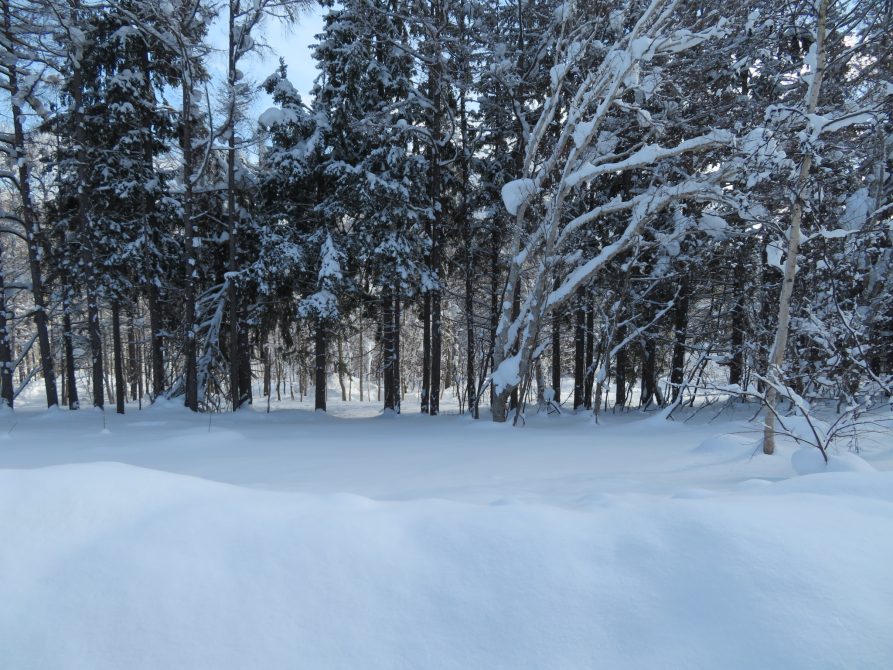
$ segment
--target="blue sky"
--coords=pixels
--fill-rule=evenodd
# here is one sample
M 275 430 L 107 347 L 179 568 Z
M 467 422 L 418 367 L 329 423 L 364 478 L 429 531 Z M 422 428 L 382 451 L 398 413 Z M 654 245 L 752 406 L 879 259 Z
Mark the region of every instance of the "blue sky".
M 284 58 L 288 68 L 289 79 L 307 103 L 316 73 L 315 64 L 311 56 L 310 47 L 315 41 L 315 35 L 321 32 L 323 11 L 320 7 L 316 6 L 304 13 L 296 25 L 288 26 L 275 21 L 269 21 L 262 25 L 263 39 L 270 47 L 261 54 L 252 54 L 246 58 L 244 70 L 246 75 L 258 85 L 277 68 L 280 57 Z M 222 81 L 225 77 L 225 59 L 226 37 L 225 15 L 221 14 L 210 33 L 211 43 L 220 50 L 210 59 L 209 68 L 217 81 Z M 272 100 L 261 91 L 254 105 L 256 116 L 272 105 Z

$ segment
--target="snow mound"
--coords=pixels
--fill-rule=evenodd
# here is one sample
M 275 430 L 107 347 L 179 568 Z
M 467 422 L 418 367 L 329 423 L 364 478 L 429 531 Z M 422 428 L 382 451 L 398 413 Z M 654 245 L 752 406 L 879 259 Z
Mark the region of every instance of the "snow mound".
M 774 485 L 743 493 L 686 498 L 633 494 L 612 496 L 584 510 L 521 503 L 479 505 L 441 500 L 378 502 L 357 495 L 273 493 L 118 464 L 96 463 L 0 472 L 0 638 L 4 668 L 34 668 L 311 668 L 320 669 L 615 668 L 680 667 L 889 668 L 893 653 L 889 624 L 893 617 L 893 501 L 870 493 L 884 488 L 876 473 L 842 473 L 796 479 L 847 477 L 846 490 L 862 490 L 858 496 L 840 492 L 827 482 L 812 483 L 807 494 Z
M 826 472 L 874 472 L 875 468 L 856 454 L 845 451 L 829 452 L 826 463 L 819 449 L 812 446 L 805 446 L 798 449 L 792 454 L 791 461 L 793 469 L 797 474 L 804 475 Z
M 721 434 L 707 438 L 691 451 L 696 454 L 728 457 L 733 460 L 747 459 L 753 456 L 758 450 L 753 437 L 729 434 Z

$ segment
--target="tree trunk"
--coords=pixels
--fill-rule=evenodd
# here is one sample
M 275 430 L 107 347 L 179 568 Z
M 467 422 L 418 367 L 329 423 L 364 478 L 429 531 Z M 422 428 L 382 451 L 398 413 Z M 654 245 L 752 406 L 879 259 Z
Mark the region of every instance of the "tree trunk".
M 148 288 L 148 302 L 150 331 L 150 340 L 152 380 L 152 400 L 159 397 L 164 393 L 165 383 L 163 348 L 164 347 L 161 322 L 161 311 L 159 302 L 158 287 L 151 283 Z
M 422 314 L 423 330 L 422 353 L 422 383 L 420 391 L 420 410 L 422 414 L 427 414 L 429 410 L 431 358 L 431 292 L 426 290 L 423 296 L 423 310 Z
M 76 380 L 74 351 L 72 326 L 70 312 L 70 307 L 67 302 L 63 302 L 63 334 L 65 357 L 65 372 L 67 380 L 68 394 L 68 406 L 69 410 L 75 410 L 79 409 L 79 398 Z
M 113 348 L 113 353 L 115 385 L 116 412 L 119 414 L 125 414 L 125 382 L 122 339 L 120 317 L 120 306 L 117 301 L 113 301 L 111 306 L 112 312 Z
M 129 314 L 128 333 L 128 342 L 127 347 L 128 351 L 127 358 L 129 393 L 131 401 L 137 401 L 138 397 L 138 392 L 140 369 L 134 320 L 132 309 Z
M 401 372 L 401 352 L 400 348 L 401 320 L 401 314 L 400 293 L 399 286 L 394 286 L 393 313 L 393 327 L 392 331 L 393 343 L 394 367 L 394 390 L 393 394 L 396 402 L 396 412 L 400 414 L 402 398 L 405 392 L 401 393 L 401 383 L 403 379 Z
M 672 356 L 670 381 L 672 389 L 671 396 L 671 402 L 676 403 L 681 393 L 684 380 L 684 368 L 689 306 L 689 293 L 690 289 L 689 278 L 685 275 L 680 286 L 674 310 L 674 344 Z
M 585 335 L 586 316 L 583 293 L 580 289 L 575 299 L 576 304 L 575 308 L 574 351 L 574 385 L 573 408 L 576 413 L 584 404 L 584 392 L 586 372 L 585 363 L 586 333 Z
M 643 352 L 642 379 L 642 387 L 640 401 L 640 405 L 644 408 L 648 408 L 655 399 L 657 382 L 656 357 L 657 359 L 656 343 L 655 339 L 647 332 L 642 346 Z
M 382 333 L 382 364 L 383 378 L 382 382 L 384 394 L 384 409 L 397 412 L 397 360 L 395 348 L 395 340 L 394 327 L 395 323 L 394 308 L 394 292 L 388 287 L 383 290 L 382 303 L 382 318 L 383 322 Z
M 770 355 L 766 377 L 770 382 L 766 391 L 766 411 L 764 429 L 763 452 L 768 455 L 775 452 L 775 405 L 777 398 L 777 384 L 781 383 L 782 369 L 789 332 L 791 302 L 796 275 L 801 231 L 801 223 L 804 206 L 803 197 L 808 183 L 813 157 L 811 149 L 807 149 L 801 160 L 797 178 L 794 186 L 787 254 L 784 270 L 784 276 L 780 294 L 777 325 L 774 342 Z M 828 0 L 820 0 L 817 9 L 818 13 L 816 29 L 815 56 L 816 69 L 808 86 L 806 113 L 808 117 L 816 112 L 825 66 L 825 25 Z
M 339 333 L 337 340 L 337 346 L 338 360 L 337 364 L 338 368 L 338 379 L 341 392 L 342 402 L 347 402 L 347 390 L 345 385 L 344 374 L 345 367 L 343 351 L 343 344 L 342 335 Z
M 233 6 L 233 0 L 230 0 L 228 15 L 228 57 L 227 86 L 228 90 L 227 147 L 226 157 L 227 163 L 227 253 L 227 291 L 230 353 L 229 360 L 229 370 L 232 411 L 238 410 L 242 403 L 242 375 L 240 370 L 241 354 L 239 290 L 237 284 L 237 253 L 236 234 L 237 222 L 235 192 L 236 188 L 235 175 L 236 151 L 236 92 L 238 44 L 241 40 L 237 34 L 236 15 L 238 8 Z
M 552 348 L 551 371 L 552 386 L 554 394 L 554 402 L 560 405 L 561 397 L 561 334 L 560 327 L 561 323 L 560 312 L 556 311 L 553 315 L 552 320 Z
M 44 293 L 42 271 L 40 260 L 42 252 L 38 235 L 38 226 L 31 195 L 30 164 L 27 156 L 18 78 L 17 62 L 14 57 L 11 63 L 4 64 L 7 75 L 13 130 L 13 148 L 15 153 L 14 162 L 17 167 L 18 187 L 22 207 L 21 220 L 25 235 L 31 284 L 32 299 L 34 306 L 34 321 L 37 335 L 41 366 L 44 382 L 47 406 L 52 407 L 58 404 L 54 364 L 50 342 L 47 310 Z M 4 31 L 10 45 L 14 41 L 12 36 L 10 3 L 3 2 Z
M 359 330 L 359 386 L 360 402 L 364 402 L 364 389 L 365 367 L 365 361 L 364 342 L 362 320 Z
M 196 290 L 198 261 L 197 252 L 201 244 L 201 238 L 195 234 L 193 216 L 194 193 L 193 172 L 195 159 L 192 135 L 192 86 L 189 69 L 189 63 L 183 65 L 184 69 L 181 88 L 182 98 L 182 113 L 183 189 L 184 259 L 184 327 L 185 331 L 184 352 L 185 379 L 184 386 L 185 395 L 184 402 L 185 406 L 192 411 L 198 411 L 198 400 L 199 396 L 198 379 L 196 328 Z M 158 359 L 153 361 L 156 378 L 155 383 L 158 388 Z
M 262 395 L 270 399 L 272 391 L 272 363 L 269 342 L 265 341 L 263 345 L 263 382 Z
M 592 410 L 592 390 L 594 375 L 593 363 L 594 353 L 594 306 L 592 300 L 592 294 L 587 292 L 584 304 L 586 311 L 586 321 L 585 330 L 586 340 L 585 363 L 584 392 L 583 405 L 588 410 Z
M 315 391 L 315 410 L 320 411 L 326 411 L 327 391 L 327 363 L 326 359 L 327 339 L 328 335 L 326 326 L 321 319 L 317 319 L 315 326 L 314 347 L 314 369 Z
M 3 258 L 2 238 L 0 238 L 0 403 L 12 409 L 14 400 L 12 352 L 7 322 L 7 311 L 5 281 L 2 264 Z
M 616 386 L 615 393 L 615 408 L 623 408 L 626 402 L 626 394 L 627 390 L 626 385 L 627 348 L 624 344 L 617 352 L 615 356 L 615 382 Z M 617 340 L 621 342 L 626 338 L 626 325 L 621 325 L 617 330 Z
M 730 320 L 731 333 L 729 359 L 729 385 L 741 385 L 743 378 L 745 363 L 744 341 L 747 324 L 745 305 L 746 279 L 747 273 L 742 270 L 748 266 L 739 260 L 734 277 L 734 304 L 731 311 Z M 746 256 L 742 252 L 742 257 Z
M 249 341 L 249 333 L 241 318 L 241 305 L 240 308 L 240 326 L 238 331 L 239 355 L 240 359 L 239 364 L 239 387 L 240 399 L 239 406 L 251 405 L 253 401 L 252 385 L 251 348 Z

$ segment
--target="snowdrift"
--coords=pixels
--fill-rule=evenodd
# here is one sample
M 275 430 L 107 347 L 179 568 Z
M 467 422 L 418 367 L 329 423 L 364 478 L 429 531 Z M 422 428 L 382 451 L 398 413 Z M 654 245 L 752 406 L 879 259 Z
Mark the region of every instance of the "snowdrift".
M 167 668 L 452 669 L 697 668 L 893 668 L 893 571 L 893 474 L 884 472 L 827 473 L 694 498 L 631 494 L 605 495 L 578 509 L 512 502 L 490 506 L 443 500 L 380 502 L 357 496 L 268 492 L 114 463 L 92 463 L 0 472 L 0 668 Z

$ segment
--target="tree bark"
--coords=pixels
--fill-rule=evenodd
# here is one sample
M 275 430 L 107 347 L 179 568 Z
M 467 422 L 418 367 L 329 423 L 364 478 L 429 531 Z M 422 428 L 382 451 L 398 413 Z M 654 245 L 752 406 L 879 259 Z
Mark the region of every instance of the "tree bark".
M 317 319 L 315 326 L 314 343 L 314 372 L 315 394 L 315 410 L 320 411 L 326 411 L 327 391 L 327 367 L 326 354 L 328 333 L 325 324 L 321 319 Z
M 684 366 L 687 335 L 690 283 L 686 274 L 682 279 L 674 310 L 674 346 L 672 355 L 670 380 L 672 389 L 671 396 L 671 402 L 676 403 L 681 393 L 684 380 Z
M 228 65 L 227 74 L 228 114 L 226 131 L 227 135 L 227 219 L 227 290 L 230 354 L 229 359 L 229 370 L 232 411 L 238 410 L 242 402 L 242 384 L 240 368 L 241 358 L 239 329 L 240 325 L 239 293 L 236 280 L 237 260 L 236 230 L 237 226 L 235 190 L 236 138 L 235 133 L 237 62 L 238 41 L 236 19 L 236 14 L 239 8 L 238 0 L 230 0 L 228 8 Z
M 574 359 L 574 385 L 573 408 L 576 413 L 584 404 L 585 368 L 585 355 L 586 339 L 585 332 L 586 316 L 582 289 L 577 292 L 575 300 Z
M 182 202 L 184 233 L 184 252 L 183 267 L 185 287 L 184 294 L 184 327 L 185 331 L 184 352 L 185 379 L 184 386 L 185 397 L 184 402 L 185 406 L 192 411 L 198 411 L 198 378 L 196 328 L 196 290 L 198 261 L 197 252 L 201 244 L 201 238 L 196 235 L 193 218 L 195 153 L 193 145 L 192 126 L 192 95 L 191 66 L 188 61 L 187 54 L 183 54 L 185 62 L 183 66 L 181 91 L 182 97 L 182 113 L 181 117 L 183 164 L 182 168 L 184 193 Z M 153 359 L 154 381 L 156 388 L 160 387 L 158 375 L 164 372 L 158 368 L 160 358 Z
M 584 299 L 584 304 L 586 311 L 585 333 L 586 339 L 585 361 L 584 390 L 583 405 L 588 410 L 592 410 L 592 391 L 594 376 L 593 362 L 594 354 L 594 309 L 592 296 L 591 292 L 587 292 Z
M 383 322 L 382 333 L 382 361 L 384 396 L 384 409 L 397 412 L 397 359 L 395 347 L 395 337 L 394 328 L 395 324 L 394 293 L 388 286 L 383 292 L 382 318 Z
M 19 99 L 18 65 L 14 58 L 12 63 L 6 64 L 13 129 L 13 146 L 18 179 L 17 185 L 21 201 L 21 220 L 25 235 L 31 284 L 32 299 L 34 306 L 34 321 L 37 335 L 41 366 L 44 382 L 47 406 L 52 407 L 58 404 L 54 364 L 50 342 L 48 320 L 43 284 L 42 268 L 40 262 L 41 252 L 38 237 L 37 221 L 31 195 L 30 164 L 27 156 L 23 123 L 23 112 Z M 9 2 L 3 2 L 4 31 L 12 45 L 11 11 Z
M 113 352 L 115 387 L 116 411 L 119 414 L 125 414 L 125 381 L 123 355 L 123 350 L 120 317 L 120 306 L 118 301 L 113 301 L 111 306 L 112 316 L 113 344 Z
M 0 239 L 0 402 L 12 409 L 14 398 L 12 352 L 7 322 L 7 313 L 6 294 L 4 273 L 2 265 L 3 257 L 2 239 Z
M 797 261 L 801 232 L 801 223 L 804 206 L 804 192 L 808 184 L 813 158 L 810 148 L 802 157 L 793 192 L 794 198 L 792 205 L 787 254 L 779 302 L 778 319 L 774 342 L 770 355 L 766 377 L 771 383 L 767 387 L 765 400 L 767 407 L 764 426 L 763 453 L 769 455 L 773 454 L 775 449 L 775 414 L 774 409 L 777 398 L 777 384 L 781 383 L 782 370 L 790 327 L 790 310 L 795 279 L 797 271 Z M 819 0 L 816 30 L 815 55 L 816 70 L 811 77 L 807 93 L 806 117 L 814 114 L 817 107 L 825 66 L 825 26 L 828 0 Z

